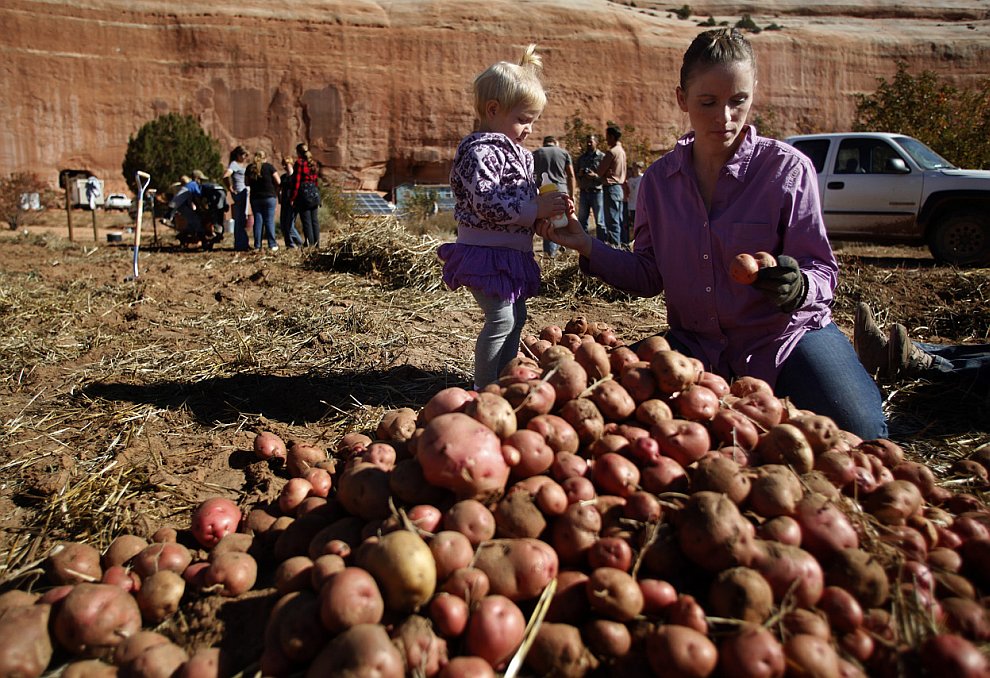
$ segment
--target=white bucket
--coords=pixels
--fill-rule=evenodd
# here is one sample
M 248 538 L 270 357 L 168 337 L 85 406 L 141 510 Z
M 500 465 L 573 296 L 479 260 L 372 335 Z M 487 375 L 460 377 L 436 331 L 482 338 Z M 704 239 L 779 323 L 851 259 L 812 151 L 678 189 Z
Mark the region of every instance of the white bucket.
M 232 234 L 234 231 L 235 222 L 233 218 L 227 220 L 225 227 L 225 232 L 228 234 Z

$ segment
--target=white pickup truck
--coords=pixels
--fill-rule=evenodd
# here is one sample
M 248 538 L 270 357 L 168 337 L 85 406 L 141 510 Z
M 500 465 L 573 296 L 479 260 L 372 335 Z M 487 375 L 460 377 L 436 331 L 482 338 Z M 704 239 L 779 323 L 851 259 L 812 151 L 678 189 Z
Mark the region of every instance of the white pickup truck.
M 935 260 L 956 265 L 990 265 L 990 171 L 959 169 L 918 140 L 904 135 L 885 133 L 833 133 L 792 136 L 784 140 L 810 158 L 817 172 L 826 230 L 830 238 L 890 243 L 896 242 L 927 244 Z

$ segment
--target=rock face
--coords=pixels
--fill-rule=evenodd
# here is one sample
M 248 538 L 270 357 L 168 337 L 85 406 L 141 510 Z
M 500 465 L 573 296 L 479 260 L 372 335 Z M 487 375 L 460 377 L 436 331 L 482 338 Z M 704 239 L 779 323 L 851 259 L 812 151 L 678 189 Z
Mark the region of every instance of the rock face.
M 536 42 L 544 58 L 549 103 L 531 138 L 533 148 L 544 134 L 563 134 L 565 121 L 575 115 L 602 128 L 608 119 L 632 126 L 657 149 L 667 147 L 688 124 L 673 98 L 682 53 L 707 16 L 734 24 L 746 7 L 725 2 L 692 5 L 696 16 L 683 21 L 666 9 L 679 3 L 595 0 L 267 0 L 165 2 L 152 0 L 6 0 L 0 7 L 0 81 L 5 103 L 0 109 L 0 165 L 4 172 L 29 170 L 54 183 L 60 168 L 88 168 L 106 180 L 109 191 L 124 187 L 120 169 L 128 138 L 145 122 L 166 111 L 193 115 L 228 149 L 237 144 L 289 155 L 298 141 L 307 140 L 318 159 L 348 186 L 385 190 L 405 181 L 445 181 L 455 145 L 475 124 L 469 86 L 474 76 L 497 59 L 516 61 L 527 43 Z M 984 0 L 844 3 L 779 0 L 752 17 L 760 27 L 776 22 L 784 29 L 751 35 L 759 61 L 756 111 L 772 112 L 782 132 L 839 130 L 850 126 L 855 111 L 853 94 L 874 91 L 877 77 L 891 77 L 901 59 L 915 72 L 927 68 L 967 86 L 990 74 L 990 19 Z

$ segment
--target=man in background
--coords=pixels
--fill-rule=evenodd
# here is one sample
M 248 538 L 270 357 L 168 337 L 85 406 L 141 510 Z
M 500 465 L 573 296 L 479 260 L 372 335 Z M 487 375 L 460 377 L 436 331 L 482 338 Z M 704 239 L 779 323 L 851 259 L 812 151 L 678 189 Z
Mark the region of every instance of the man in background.
M 602 186 L 598 179 L 598 167 L 605 154 L 597 149 L 597 136 L 592 134 L 585 137 L 585 149 L 575 162 L 578 187 L 580 191 L 577 219 L 585 231 L 589 233 L 588 218 L 593 209 L 597 229 L 602 229 L 604 222 L 602 194 Z
M 538 184 L 542 184 L 545 176 L 550 182 L 556 185 L 558 190 L 568 195 L 573 196 L 575 185 L 575 172 L 570 154 L 564 149 L 559 146 L 554 136 L 545 136 L 543 142 L 543 146 L 533 151 L 534 165 L 534 176 Z M 543 243 L 543 251 L 550 257 L 556 256 L 560 246 L 544 238 Z
M 623 185 L 626 181 L 627 161 L 625 151 L 620 142 L 621 130 L 616 126 L 609 126 L 606 131 L 606 139 L 609 149 L 604 155 L 598 167 L 596 175 L 602 185 L 604 208 L 604 229 L 599 226 L 596 233 L 598 239 L 614 247 L 620 247 L 622 243 L 622 229 L 624 194 Z

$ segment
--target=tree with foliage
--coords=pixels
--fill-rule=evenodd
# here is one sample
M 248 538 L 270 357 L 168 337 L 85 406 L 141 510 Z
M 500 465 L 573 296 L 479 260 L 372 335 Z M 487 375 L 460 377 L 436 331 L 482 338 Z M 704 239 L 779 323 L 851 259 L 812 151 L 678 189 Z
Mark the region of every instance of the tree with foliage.
M 163 191 L 179 180 L 182 175 L 189 175 L 194 169 L 201 169 L 208 177 L 219 178 L 223 172 L 219 141 L 207 134 L 193 116 L 169 113 L 146 123 L 129 140 L 122 168 L 124 179 L 133 191 L 137 191 L 135 175 L 139 169 L 151 175 L 151 186 L 159 191 Z
M 600 129 L 584 121 L 576 111 L 565 123 L 565 133 L 557 142 L 575 158 L 583 153 L 585 149 L 585 139 L 590 133 L 598 136 L 600 144 L 604 144 L 604 129 L 613 125 L 618 126 L 622 133 L 621 142 L 626 152 L 628 163 L 642 161 L 648 166 L 658 155 L 651 151 L 651 144 L 632 125 L 622 125 L 610 120 Z
M 871 95 L 862 94 L 856 95 L 856 115 L 854 125 L 855 131 L 880 131 L 901 133 L 917 138 L 955 164 L 963 167 L 985 169 L 990 168 L 990 137 L 986 132 L 990 127 L 990 79 L 985 80 L 975 87 L 960 89 L 942 80 L 933 72 L 927 70 L 916 76 L 908 73 L 906 63 L 902 61 L 897 63 L 897 71 L 891 82 L 879 77 L 877 90 Z
M 11 231 L 33 222 L 39 212 L 31 210 L 24 200 L 24 196 L 36 193 L 40 195 L 42 209 L 52 200 L 53 195 L 42 180 L 35 174 L 27 172 L 17 172 L 0 179 L 0 221 L 6 222 Z

